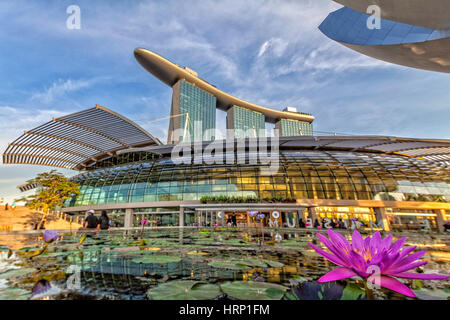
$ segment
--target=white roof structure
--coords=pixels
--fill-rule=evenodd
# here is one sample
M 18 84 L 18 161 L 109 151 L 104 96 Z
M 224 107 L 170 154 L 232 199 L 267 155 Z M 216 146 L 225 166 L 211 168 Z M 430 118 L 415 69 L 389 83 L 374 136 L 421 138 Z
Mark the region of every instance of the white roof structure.
M 28 131 L 11 143 L 3 154 L 3 164 L 21 164 L 42 165 L 77 170 L 82 170 L 88 164 L 113 155 L 118 151 L 131 148 L 159 145 L 162 143 L 146 131 L 130 120 L 104 107 L 98 105 L 92 108 L 58 118 L 54 118 L 49 122 Z

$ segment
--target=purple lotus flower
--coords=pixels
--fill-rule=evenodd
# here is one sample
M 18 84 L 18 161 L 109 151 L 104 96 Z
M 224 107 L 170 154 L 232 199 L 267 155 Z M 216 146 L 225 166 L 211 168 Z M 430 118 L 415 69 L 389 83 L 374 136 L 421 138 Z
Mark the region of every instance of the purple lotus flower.
M 51 243 L 57 240 L 59 236 L 59 235 L 56 231 L 50 230 L 46 230 L 43 235 L 44 241 L 47 243 Z
M 143 226 L 147 225 L 148 224 L 148 220 L 144 219 L 142 219 L 141 224 Z
M 354 231 L 351 244 L 340 234 L 329 229 L 328 232 L 329 239 L 320 234 L 316 234 L 320 240 L 332 253 L 327 252 L 310 243 L 310 246 L 319 254 L 340 267 L 333 270 L 322 277 L 318 281 L 322 283 L 340 280 L 353 277 L 358 276 L 368 281 L 410 297 L 415 297 L 414 292 L 396 278 L 432 280 L 445 279 L 450 277 L 434 274 L 421 274 L 405 272 L 427 264 L 427 261 L 416 261 L 425 255 L 426 251 L 411 253 L 418 247 L 408 247 L 402 248 L 407 238 L 402 238 L 392 244 L 392 234 L 382 240 L 380 232 L 374 233 L 372 237 L 363 238 L 357 230 Z
M 262 220 L 263 219 L 265 218 L 265 214 L 260 214 L 259 213 L 258 218 Z

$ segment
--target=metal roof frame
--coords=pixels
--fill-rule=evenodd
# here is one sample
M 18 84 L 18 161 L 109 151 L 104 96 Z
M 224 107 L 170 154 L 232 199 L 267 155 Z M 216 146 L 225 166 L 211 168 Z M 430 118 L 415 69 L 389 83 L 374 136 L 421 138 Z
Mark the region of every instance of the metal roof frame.
M 160 141 L 135 123 L 121 115 L 100 105 L 58 118 L 54 118 L 50 121 L 26 132 L 13 142 L 9 144 L 3 155 L 3 164 L 23 164 L 42 165 L 75 170 L 82 170 L 88 163 L 114 155 L 119 151 L 128 149 L 161 145 Z

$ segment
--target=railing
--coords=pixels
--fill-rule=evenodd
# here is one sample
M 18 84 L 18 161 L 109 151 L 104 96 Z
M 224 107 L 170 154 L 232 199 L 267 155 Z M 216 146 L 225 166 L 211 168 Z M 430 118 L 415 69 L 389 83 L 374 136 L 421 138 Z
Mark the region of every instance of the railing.
M 53 217 L 54 217 L 59 220 L 63 220 L 70 224 L 78 224 L 82 225 L 84 220 L 84 217 L 82 216 L 76 216 L 68 215 L 68 214 L 61 211 L 54 210 L 52 213 Z

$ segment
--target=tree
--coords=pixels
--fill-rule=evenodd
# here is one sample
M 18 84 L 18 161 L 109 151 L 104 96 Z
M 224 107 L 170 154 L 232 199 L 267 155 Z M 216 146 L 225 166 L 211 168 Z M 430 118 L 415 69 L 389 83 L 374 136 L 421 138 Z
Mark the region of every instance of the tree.
M 38 174 L 34 179 L 28 181 L 29 184 L 35 184 L 38 186 L 35 194 L 27 197 L 22 200 L 27 202 L 27 206 L 32 209 L 41 209 L 44 213 L 45 216 L 49 210 L 54 210 L 57 206 L 62 207 L 67 199 L 71 197 L 78 197 L 80 194 L 78 184 L 72 182 L 62 174 L 54 170 L 50 171 L 50 172 Z

